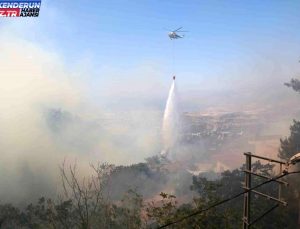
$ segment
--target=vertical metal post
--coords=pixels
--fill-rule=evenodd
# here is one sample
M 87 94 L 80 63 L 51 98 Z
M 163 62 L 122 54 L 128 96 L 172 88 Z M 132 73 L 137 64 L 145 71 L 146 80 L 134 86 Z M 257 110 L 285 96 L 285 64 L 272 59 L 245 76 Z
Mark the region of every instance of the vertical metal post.
M 248 192 L 244 194 L 244 203 L 243 220 L 243 229 L 247 229 L 249 228 L 250 218 L 250 196 L 251 196 L 250 192 Z M 245 190 L 249 190 L 251 187 L 251 173 L 245 173 Z M 251 171 L 251 155 L 245 155 L 246 157 L 246 170 Z
M 282 190 L 282 183 L 279 184 L 279 189 L 278 189 L 279 191 L 278 195 L 278 199 L 281 200 Z M 280 164 L 280 173 L 279 173 L 281 176 L 282 172 L 282 164 Z

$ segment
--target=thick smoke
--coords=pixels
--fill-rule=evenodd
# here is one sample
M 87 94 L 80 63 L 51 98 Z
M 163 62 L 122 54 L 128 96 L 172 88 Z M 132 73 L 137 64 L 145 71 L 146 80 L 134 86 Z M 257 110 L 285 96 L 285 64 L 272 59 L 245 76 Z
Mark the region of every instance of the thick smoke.
M 6 187 L 1 189 L 0 198 L 6 201 L 20 201 L 24 200 L 30 196 L 37 196 L 45 194 L 53 194 L 56 190 L 55 182 L 58 163 L 64 156 L 60 147 L 54 144 L 45 126 L 44 113 L 48 107 L 61 107 L 72 111 L 79 101 L 79 96 L 80 92 L 68 81 L 68 76 L 64 71 L 57 56 L 46 52 L 29 42 L 24 41 L 12 38 L 2 38 L 0 44 L 0 66 L 1 70 L 0 83 L 0 122 L 1 136 L 0 141 L 1 155 L 0 166 L 1 170 L 0 181 L 1 187 Z M 65 157 L 71 153 L 71 151 L 65 153 Z
M 12 37 L 0 39 L 0 66 L 1 70 L 0 81 L 0 146 L 1 150 L 0 163 L 0 184 L 2 188 L 0 192 L 0 198 L 6 202 L 20 203 L 24 201 L 28 202 L 42 195 L 56 196 L 60 184 L 59 171 L 59 166 L 65 159 L 69 165 L 77 161 L 82 176 L 90 174 L 89 163 L 97 161 L 118 164 L 130 164 L 142 161 L 147 157 L 160 151 L 159 140 L 161 113 L 158 109 L 149 109 L 145 110 L 141 108 L 133 110 L 129 109 L 112 111 L 89 101 L 86 91 L 88 86 L 83 84 L 79 76 L 71 71 L 66 70 L 62 60 L 58 55 L 35 44 L 12 36 Z M 103 86 L 99 85 L 99 90 Z

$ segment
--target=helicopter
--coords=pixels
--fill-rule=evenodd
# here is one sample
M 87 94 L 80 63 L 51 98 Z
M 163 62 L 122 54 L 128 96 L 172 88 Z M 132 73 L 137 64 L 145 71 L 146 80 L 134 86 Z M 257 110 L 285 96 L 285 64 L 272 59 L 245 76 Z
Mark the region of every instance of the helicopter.
M 169 31 L 168 35 L 171 40 L 173 39 L 184 38 L 184 35 L 179 35 L 176 33 L 183 32 L 187 32 L 189 31 L 184 31 L 180 30 L 184 27 L 179 27 L 178 29 L 174 30 L 169 30 L 170 32 Z

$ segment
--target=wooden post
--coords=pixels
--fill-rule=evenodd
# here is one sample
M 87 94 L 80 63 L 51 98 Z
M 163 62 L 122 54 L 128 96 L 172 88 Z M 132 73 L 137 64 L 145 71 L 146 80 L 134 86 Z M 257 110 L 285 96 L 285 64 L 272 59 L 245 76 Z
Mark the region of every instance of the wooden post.
M 243 229 L 247 229 L 249 228 L 250 220 L 250 200 L 251 192 L 248 192 L 244 194 L 244 203 L 243 220 Z M 251 173 L 245 173 L 245 190 L 249 190 L 251 187 Z M 251 155 L 245 155 L 246 157 L 246 169 L 249 171 L 251 171 Z

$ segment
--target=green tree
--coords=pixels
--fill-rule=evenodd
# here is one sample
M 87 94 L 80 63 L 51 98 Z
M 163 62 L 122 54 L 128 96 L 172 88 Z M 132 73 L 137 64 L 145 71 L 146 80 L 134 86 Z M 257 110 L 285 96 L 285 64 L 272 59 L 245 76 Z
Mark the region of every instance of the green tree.
M 287 85 L 285 86 L 290 87 L 295 91 L 300 93 L 300 81 L 297 79 L 291 79 L 289 83 L 284 83 L 284 85 Z
M 300 122 L 295 120 L 293 120 L 293 124 L 290 127 L 290 136 L 282 139 L 280 139 L 280 147 L 278 155 L 281 159 L 287 160 L 289 159 L 298 152 L 300 151 Z
M 300 122 L 293 119 L 293 123 L 290 127 L 290 136 L 287 137 L 280 140 L 280 147 L 278 155 L 281 159 L 288 160 L 294 155 L 300 151 Z M 296 218 L 295 213 L 298 209 L 298 225 L 300 228 L 300 182 L 299 175 L 294 175 L 287 178 L 288 183 L 289 181 L 289 186 L 285 191 L 285 198 L 288 200 L 289 206 L 288 208 L 291 216 L 293 216 Z M 299 171 L 300 167 L 298 164 L 298 169 Z M 291 219 L 293 221 L 297 221 L 295 220 Z M 298 208 L 297 210 L 297 206 L 298 204 Z

